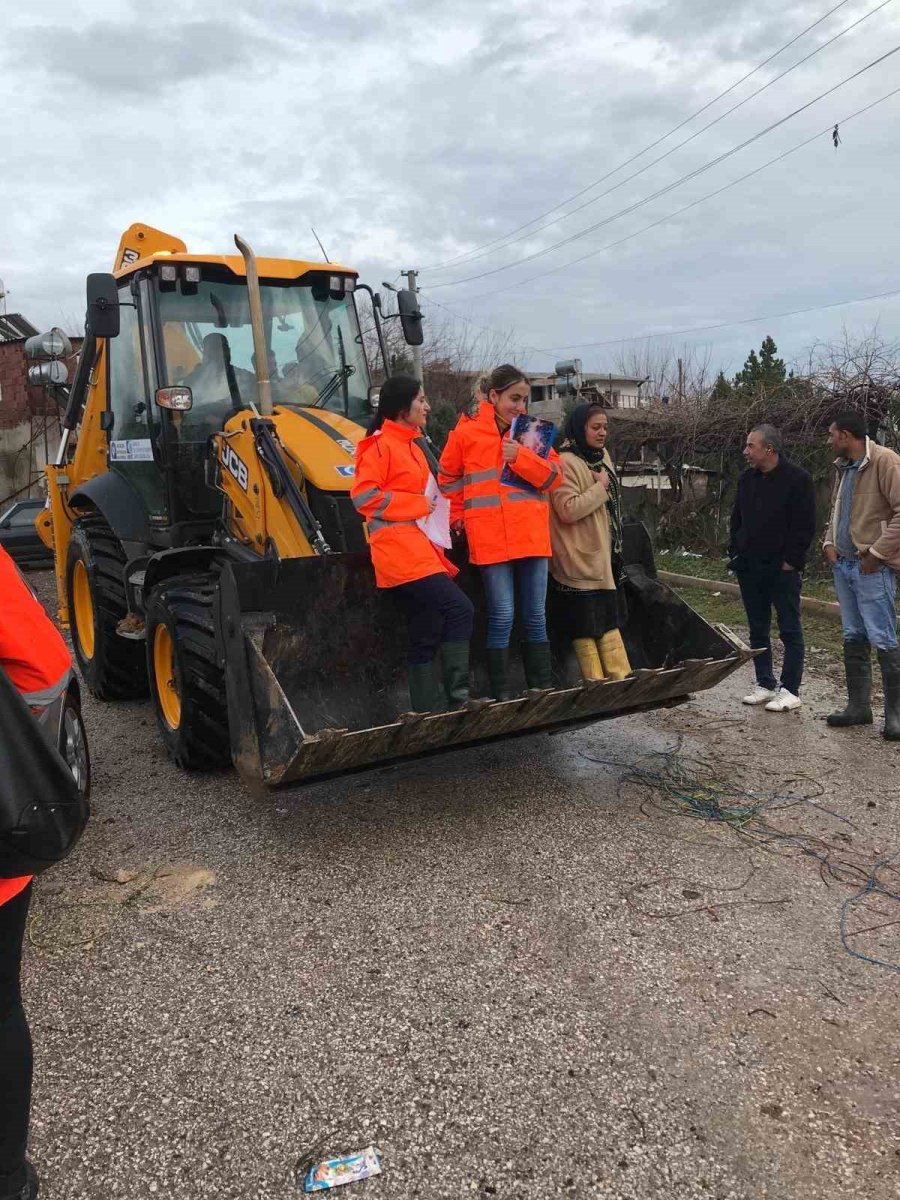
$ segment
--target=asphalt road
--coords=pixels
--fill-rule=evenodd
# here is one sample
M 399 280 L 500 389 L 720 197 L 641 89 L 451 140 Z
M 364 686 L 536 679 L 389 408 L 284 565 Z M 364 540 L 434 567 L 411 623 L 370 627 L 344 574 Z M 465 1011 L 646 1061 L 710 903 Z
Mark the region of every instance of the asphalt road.
M 900 975 L 850 956 L 839 938 L 841 904 L 859 888 L 823 880 L 818 863 L 784 840 L 770 843 L 665 810 L 651 794 L 619 783 L 625 768 L 588 761 L 599 757 L 626 764 L 677 746 L 735 785 L 793 794 L 822 787 L 819 803 L 840 811 L 852 824 L 802 804 L 771 817 L 790 834 L 817 834 L 859 865 L 892 855 L 900 845 L 898 752 L 869 729 L 827 734 L 821 718 L 836 693 L 827 679 L 811 680 L 803 712 L 776 716 L 740 707 L 749 672 L 677 710 L 632 717 L 552 738 L 543 735 L 257 798 L 231 773 L 188 777 L 166 761 L 148 704 L 85 705 L 94 763 L 94 818 L 73 859 L 38 882 L 24 973 L 37 1057 L 31 1148 L 46 1200 L 141 1200 L 152 1197 L 282 1200 L 302 1194 L 293 1177 L 298 1159 L 381 1146 L 385 1173 L 338 1194 L 389 1198 L 530 1197 L 719 1198 L 895 1197 L 900 1185 L 897 1114 Z M 850 939 L 864 953 L 900 963 L 900 924 Z M 900 905 L 881 896 L 852 911 L 852 929 L 900 920 Z

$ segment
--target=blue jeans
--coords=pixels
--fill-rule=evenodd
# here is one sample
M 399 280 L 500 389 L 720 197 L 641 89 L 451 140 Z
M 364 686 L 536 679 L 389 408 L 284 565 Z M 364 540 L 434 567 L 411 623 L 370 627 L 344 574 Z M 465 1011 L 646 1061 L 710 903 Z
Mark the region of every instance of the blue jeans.
M 753 660 L 758 685 L 769 690 L 776 689 L 771 646 L 771 614 L 774 607 L 778 623 L 779 635 L 785 649 L 781 674 L 781 684 L 794 695 L 799 695 L 803 669 L 805 651 L 800 609 L 801 575 L 796 571 L 783 571 L 779 565 L 749 563 L 737 575 L 748 622 L 751 648 L 764 650 Z
M 488 616 L 486 645 L 488 649 L 500 649 L 508 647 L 513 625 L 515 608 L 514 595 L 516 584 L 518 588 L 522 628 L 527 642 L 544 643 L 548 641 L 546 625 L 546 604 L 548 577 L 548 559 L 539 556 L 480 566 L 486 597 Z
M 844 640 L 848 642 L 868 642 L 878 650 L 888 650 L 898 647 L 895 572 L 886 565 L 869 575 L 861 574 L 858 560 L 840 557 L 833 568 L 834 585 L 840 608 Z

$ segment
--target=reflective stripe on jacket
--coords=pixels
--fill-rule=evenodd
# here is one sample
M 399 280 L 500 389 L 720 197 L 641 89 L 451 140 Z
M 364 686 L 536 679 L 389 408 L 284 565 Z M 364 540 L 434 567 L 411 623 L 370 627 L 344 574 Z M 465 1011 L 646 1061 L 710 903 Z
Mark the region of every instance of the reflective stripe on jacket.
M 424 493 L 430 473 L 426 456 L 413 441 L 422 436 L 420 432 L 387 419 L 378 432 L 362 440 L 357 446 L 355 480 L 350 493 L 354 506 L 365 518 L 377 586 L 386 589 L 442 572 L 455 576 L 458 570 L 431 541 L 417 524 L 417 520 L 429 514 L 429 503 Z
M 451 520 L 464 520 L 471 562 L 482 565 L 528 557 L 551 557 L 548 496 L 562 481 L 558 454 L 552 449 L 547 460 L 522 445 L 510 469 L 522 482 L 520 486 L 503 484 L 500 479 L 504 464 L 502 452 L 503 437 L 498 428 L 493 405 L 483 402 L 474 418 L 463 415 L 449 436 L 441 459 L 439 481 L 442 491 L 451 501 Z
M 70 655 L 63 638 L 5 550 L 0 547 L 0 663 L 15 687 L 32 707 L 45 707 L 64 692 L 72 675 Z M 11 899 L 26 887 L 31 876 L 0 879 L 0 905 Z

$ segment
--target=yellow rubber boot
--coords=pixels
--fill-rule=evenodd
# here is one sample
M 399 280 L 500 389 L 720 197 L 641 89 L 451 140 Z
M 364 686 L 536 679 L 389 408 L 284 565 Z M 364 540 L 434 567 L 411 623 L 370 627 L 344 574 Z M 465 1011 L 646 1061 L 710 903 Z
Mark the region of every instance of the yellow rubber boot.
M 582 678 L 586 681 L 595 680 L 601 680 L 605 678 L 597 643 L 594 638 L 580 638 L 572 641 Z
M 612 630 L 603 635 L 599 640 L 599 650 L 603 668 L 608 678 L 614 680 L 621 680 L 631 673 L 632 668 L 629 662 L 626 650 L 619 630 Z

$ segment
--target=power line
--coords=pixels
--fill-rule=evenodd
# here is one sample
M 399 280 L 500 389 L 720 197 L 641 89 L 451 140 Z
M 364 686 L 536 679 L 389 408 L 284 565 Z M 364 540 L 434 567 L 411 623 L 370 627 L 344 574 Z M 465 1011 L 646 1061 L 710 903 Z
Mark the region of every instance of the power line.
M 597 248 L 571 261 L 538 273 L 523 280 L 464 299 L 469 302 L 512 290 L 516 290 L 534 281 L 577 265 L 605 251 L 626 243 L 723 193 L 772 166 L 830 133 L 831 129 L 831 123 L 825 129 L 817 132 L 796 145 L 732 181 L 647 225 L 613 242 Z M 846 123 L 862 115 L 900 93 L 900 88 L 897 88 L 846 117 L 842 118 L 839 123 Z
M 571 344 L 543 349 L 539 352 L 550 354 L 573 349 L 590 348 L 636 341 L 643 341 L 664 337 L 678 337 L 701 332 L 707 332 L 749 324 L 801 315 L 876 300 L 882 300 L 900 296 L 900 288 L 888 292 L 782 312 L 689 328 L 615 338 L 605 339 L 601 341 Z
M 479 323 L 454 311 L 440 302 L 430 297 L 423 296 L 427 304 L 435 305 L 454 319 L 490 335 L 494 337 L 500 336 L 497 330 Z M 515 348 L 539 354 L 549 354 L 549 352 L 523 343 L 516 343 Z
M 631 213 L 718 165 L 786 123 L 812 106 L 896 54 L 900 49 L 898 45 L 806 103 L 758 132 L 743 142 L 637 202 L 572 235 L 511 263 L 453 281 L 428 285 L 433 290 L 456 286 L 488 277 L 534 260 L 582 238 L 620 218 Z M 830 123 L 827 132 L 832 132 Z
M 892 2 L 894 0 L 882 0 L 879 4 L 811 51 L 802 58 L 679 143 L 600 193 L 565 213 L 541 224 L 535 224 L 540 218 L 528 223 L 536 226 L 513 236 L 496 240 L 501 244 L 491 243 L 488 247 L 463 256 L 467 262 L 472 262 L 515 244 L 573 216 L 641 176 L 716 125 L 803 65 Z M 598 180 L 588 191 L 603 181 Z M 603 179 L 609 178 L 614 171 L 607 174 Z
M 453 258 L 421 268 L 425 270 L 437 270 L 467 259 L 478 251 L 504 241 L 576 200 L 660 144 L 748 80 L 808 33 L 845 5 L 850 0 L 842 0 L 738 80 L 671 129 L 628 159 L 619 164 L 604 175 L 571 196 L 522 225 L 509 232 Z

